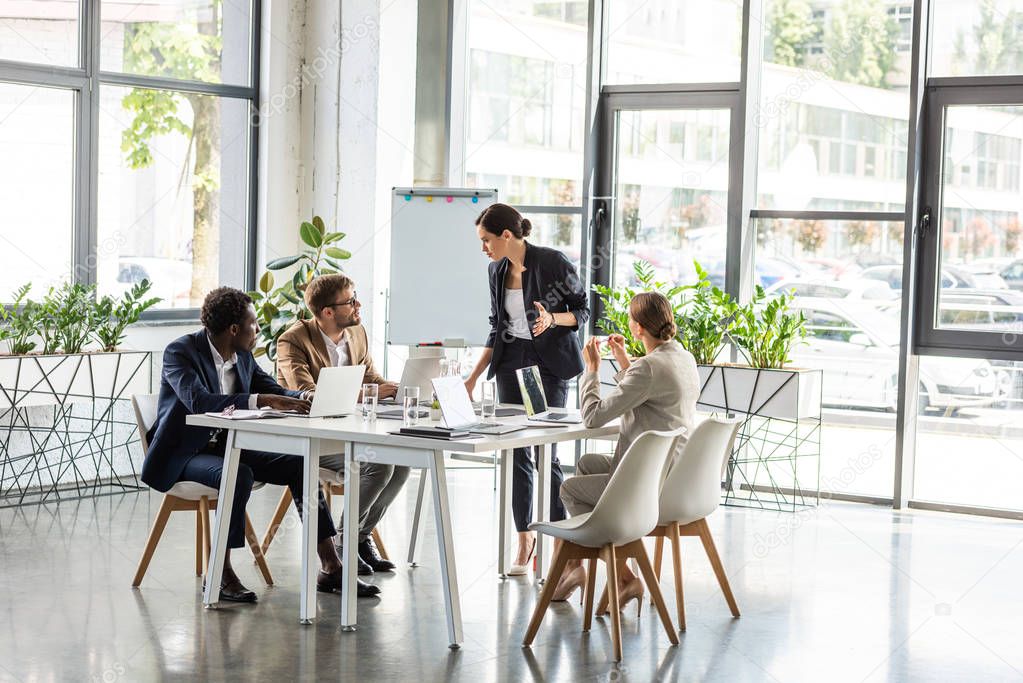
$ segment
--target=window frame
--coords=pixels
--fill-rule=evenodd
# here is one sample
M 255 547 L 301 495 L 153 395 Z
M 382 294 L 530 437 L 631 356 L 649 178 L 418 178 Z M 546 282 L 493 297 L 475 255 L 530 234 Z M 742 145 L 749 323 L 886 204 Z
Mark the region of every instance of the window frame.
M 249 113 L 247 205 L 243 288 L 253 288 L 257 265 L 256 261 L 258 193 L 258 126 L 254 123 L 259 105 L 260 53 L 262 0 L 250 0 L 249 81 L 247 85 L 212 83 L 104 71 L 100 69 L 101 20 L 102 0 L 78 0 L 78 66 L 67 67 L 0 59 L 0 82 L 73 91 L 75 96 L 73 185 L 72 256 L 71 281 L 88 285 L 96 285 L 98 229 L 99 115 L 100 92 L 102 87 L 111 85 L 197 93 L 223 98 L 247 101 Z M 192 321 L 198 319 L 198 306 L 189 308 L 149 310 L 141 318 L 147 321 Z

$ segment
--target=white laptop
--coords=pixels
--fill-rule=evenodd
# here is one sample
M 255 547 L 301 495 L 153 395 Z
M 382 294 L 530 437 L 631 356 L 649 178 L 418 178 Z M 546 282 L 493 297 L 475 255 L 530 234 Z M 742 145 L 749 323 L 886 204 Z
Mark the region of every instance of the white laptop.
M 547 402 L 538 365 L 516 370 L 520 390 L 528 421 L 561 424 L 574 424 L 581 423 L 582 419 L 579 413 L 566 411 L 562 409 L 549 409 Z
M 450 429 L 466 430 L 473 434 L 490 435 L 500 435 L 526 429 L 527 425 L 492 422 L 481 422 L 476 414 L 463 380 L 460 376 L 437 377 L 432 380 L 433 389 L 437 396 L 446 426 Z
M 309 414 L 301 417 L 343 417 L 355 413 L 363 379 L 366 368 L 363 364 L 354 366 L 325 367 L 320 370 L 314 396 Z

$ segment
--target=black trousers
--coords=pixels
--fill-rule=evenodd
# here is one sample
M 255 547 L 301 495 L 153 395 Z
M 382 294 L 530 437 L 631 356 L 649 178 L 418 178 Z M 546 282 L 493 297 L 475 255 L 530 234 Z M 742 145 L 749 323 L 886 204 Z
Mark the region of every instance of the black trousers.
M 254 482 L 259 481 L 271 484 L 288 486 L 300 516 L 302 512 L 303 478 L 303 458 L 299 456 L 277 454 L 258 451 L 241 450 L 237 475 L 228 540 L 228 548 L 237 548 L 245 546 L 245 510 Z M 223 468 L 223 443 L 193 457 L 187 462 L 179 480 L 195 482 L 219 489 Z M 319 541 L 335 536 L 337 532 L 322 492 L 320 491 L 318 505 L 318 537 Z
M 500 403 L 519 404 L 523 403 L 515 370 L 535 365 L 540 368 L 542 384 L 549 407 L 564 408 L 567 402 L 568 382 L 547 371 L 531 341 L 515 339 L 506 343 L 499 367 L 494 371 L 498 396 Z M 533 471 L 540 461 L 541 447 L 534 447 L 534 455 L 526 448 L 515 448 L 513 457 L 512 508 L 516 530 L 520 532 L 528 531 L 528 526 L 532 519 L 533 491 Z M 557 455 L 555 444 L 552 448 L 550 515 L 551 522 L 566 519 L 566 511 L 559 494 L 564 477 Z

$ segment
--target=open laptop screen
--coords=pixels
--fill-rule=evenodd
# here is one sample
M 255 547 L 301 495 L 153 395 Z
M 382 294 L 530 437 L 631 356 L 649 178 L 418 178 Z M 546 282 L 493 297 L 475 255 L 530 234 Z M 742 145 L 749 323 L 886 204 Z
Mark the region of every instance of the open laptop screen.
M 530 366 L 516 371 L 525 410 L 527 415 L 531 416 L 546 412 L 548 407 L 541 379 L 539 366 Z

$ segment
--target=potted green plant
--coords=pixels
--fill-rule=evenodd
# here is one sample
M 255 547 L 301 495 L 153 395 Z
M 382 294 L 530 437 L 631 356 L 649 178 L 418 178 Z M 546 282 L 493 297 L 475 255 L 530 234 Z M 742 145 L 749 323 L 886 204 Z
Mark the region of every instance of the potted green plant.
M 151 283 L 145 279 L 135 285 L 119 299 L 106 295 L 97 300 L 94 307 L 94 335 L 103 352 L 113 352 L 124 341 L 126 328 L 139 320 L 143 312 L 161 301 L 159 297 L 144 298 L 151 288 Z
M 299 228 L 299 237 L 306 246 L 299 254 L 275 259 L 267 263 L 266 270 L 259 280 L 257 290 L 248 293 L 254 301 L 260 326 L 260 345 L 253 351 L 256 356 L 266 356 L 272 361 L 276 362 L 277 341 L 284 331 L 298 320 L 310 319 L 311 315 L 304 303 L 304 290 L 310 281 L 320 275 L 343 272 L 342 261 L 351 258 L 351 252 L 336 246 L 346 235 L 342 232 L 328 232 L 321 217 L 315 215 L 311 221 L 302 222 Z M 274 272 L 292 269 L 293 271 L 279 287 Z

